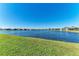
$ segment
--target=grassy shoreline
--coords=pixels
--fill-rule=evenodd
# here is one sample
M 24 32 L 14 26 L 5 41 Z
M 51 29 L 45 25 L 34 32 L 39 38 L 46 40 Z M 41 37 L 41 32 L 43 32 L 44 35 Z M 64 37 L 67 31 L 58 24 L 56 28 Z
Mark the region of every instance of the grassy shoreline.
M 74 55 L 79 56 L 79 44 L 78 43 L 74 43 L 64 42 L 60 41 L 48 40 L 37 38 L 27 37 L 23 37 L 10 35 L 0 34 L 0 56 L 76 56 Z
M 79 31 L 73 30 L 67 30 L 69 31 L 64 31 L 67 32 L 78 33 L 79 33 Z

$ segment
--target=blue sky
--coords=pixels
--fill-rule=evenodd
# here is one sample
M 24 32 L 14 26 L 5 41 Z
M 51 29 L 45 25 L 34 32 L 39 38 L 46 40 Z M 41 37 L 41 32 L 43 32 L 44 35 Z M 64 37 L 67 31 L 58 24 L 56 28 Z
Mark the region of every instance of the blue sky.
M 0 4 L 0 27 L 20 27 L 35 28 L 47 28 L 58 27 L 73 26 L 79 26 L 79 4 L 75 3 L 76 4 L 72 3 L 5 3 L 7 4 L 3 3 L 5 4 Z

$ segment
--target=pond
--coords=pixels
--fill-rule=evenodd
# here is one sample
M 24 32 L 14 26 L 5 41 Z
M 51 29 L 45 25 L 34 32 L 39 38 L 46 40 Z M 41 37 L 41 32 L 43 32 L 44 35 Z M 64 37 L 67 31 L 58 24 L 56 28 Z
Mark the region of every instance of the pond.
M 52 40 L 57 40 L 69 42 L 77 42 L 78 44 L 79 40 L 79 33 L 65 32 L 61 31 L 57 31 L 43 30 L 25 30 L 27 31 L 21 30 L 0 30 L 0 34 L 8 34 L 20 36 L 32 37 L 41 38 Z

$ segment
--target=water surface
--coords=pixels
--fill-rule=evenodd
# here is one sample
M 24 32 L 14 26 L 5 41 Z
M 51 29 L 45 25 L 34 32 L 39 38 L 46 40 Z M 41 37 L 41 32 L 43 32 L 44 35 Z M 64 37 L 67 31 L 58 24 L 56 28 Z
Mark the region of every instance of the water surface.
M 79 42 L 79 33 L 66 32 L 60 31 L 56 31 L 42 30 L 30 30 L 32 31 L 25 30 L 27 31 L 19 30 L 0 30 L 0 34 L 8 34 L 20 36 L 33 37 L 42 38 L 52 40 L 57 40 L 71 42 Z

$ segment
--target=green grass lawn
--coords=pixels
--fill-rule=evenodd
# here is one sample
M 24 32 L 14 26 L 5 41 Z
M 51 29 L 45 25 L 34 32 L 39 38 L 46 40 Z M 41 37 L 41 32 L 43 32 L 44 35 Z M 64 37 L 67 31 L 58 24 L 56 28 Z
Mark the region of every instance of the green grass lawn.
M 79 30 L 67 30 L 69 31 L 65 31 L 68 32 L 79 33 Z
M 37 38 L 26 37 L 14 36 L 10 35 L 0 34 L 0 55 L 3 56 L 45 56 L 43 55 L 48 56 L 55 56 L 53 55 L 58 56 L 65 56 L 63 55 L 67 56 L 70 55 L 68 56 L 75 55 L 73 56 L 77 55 L 75 56 L 79 55 L 79 43 L 72 43 L 64 42 L 60 41 L 48 40 Z

